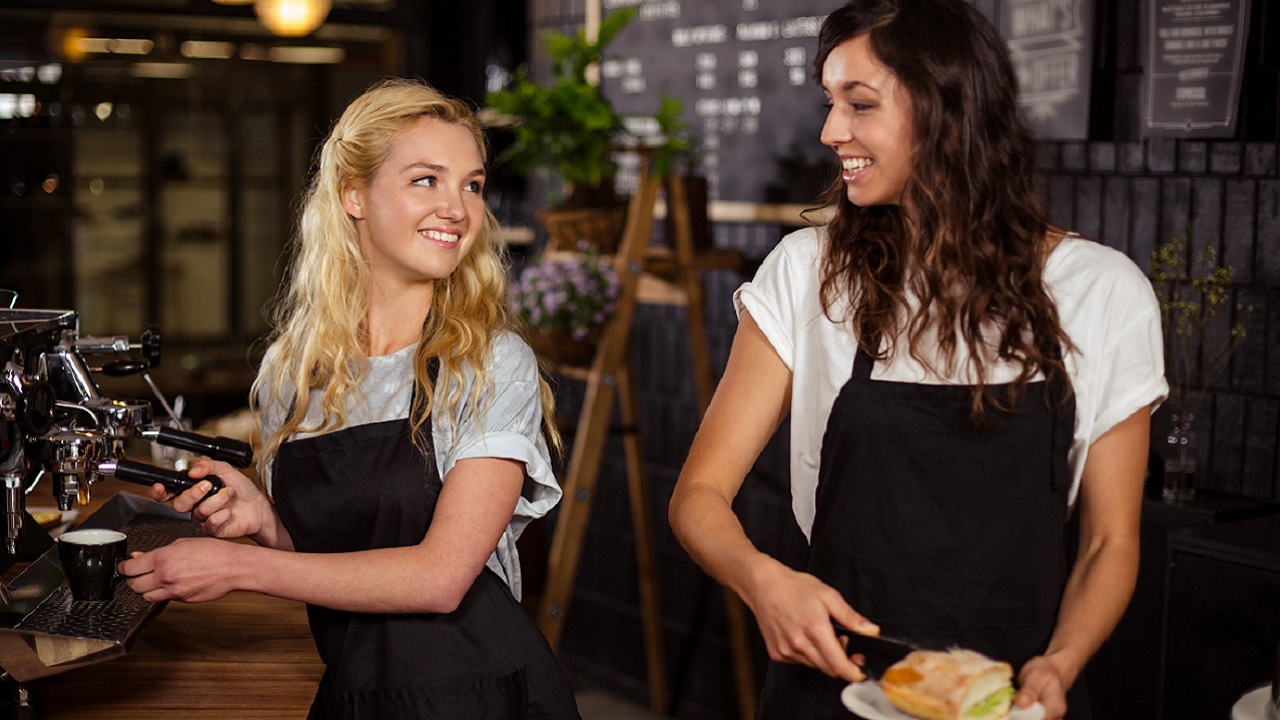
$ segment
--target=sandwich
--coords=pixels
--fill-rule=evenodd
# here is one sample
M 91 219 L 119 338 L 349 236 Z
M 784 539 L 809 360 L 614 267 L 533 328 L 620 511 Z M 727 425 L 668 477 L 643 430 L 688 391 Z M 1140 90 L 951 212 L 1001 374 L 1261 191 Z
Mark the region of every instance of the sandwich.
M 1012 683 L 1013 669 L 1008 663 L 994 660 L 978 652 L 962 649 L 952 649 L 945 651 L 915 650 L 886 670 L 879 681 L 880 687 L 891 704 L 904 712 L 926 720 L 998 720 L 1008 715 L 1015 693 Z

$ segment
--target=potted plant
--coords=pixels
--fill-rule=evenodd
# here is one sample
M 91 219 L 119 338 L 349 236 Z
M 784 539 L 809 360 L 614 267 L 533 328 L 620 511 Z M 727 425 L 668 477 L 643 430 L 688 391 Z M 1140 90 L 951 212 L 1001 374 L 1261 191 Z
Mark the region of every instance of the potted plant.
M 1171 234 L 1167 240 L 1152 252 L 1149 268 L 1154 289 L 1161 308 L 1166 376 L 1170 386 L 1170 425 L 1165 437 L 1162 496 L 1169 503 L 1190 501 L 1195 495 L 1194 478 L 1197 463 L 1195 420 L 1209 387 L 1226 368 L 1233 354 L 1245 337 L 1245 327 L 1238 319 L 1225 325 L 1216 318 L 1229 301 L 1234 269 L 1229 265 L 1219 265 L 1214 247 L 1206 246 L 1189 258 L 1183 239 Z M 1249 309 L 1236 305 L 1237 316 Z
M 599 65 L 610 42 L 637 15 L 638 7 L 609 12 L 603 19 L 596 40 L 588 40 L 582 29 L 571 35 L 553 31 L 545 33 L 542 40 L 551 60 L 552 80 L 544 85 L 533 80 L 526 68 L 518 70 L 505 88 L 487 93 L 486 100 L 495 124 L 508 126 L 513 134 L 511 144 L 497 159 L 525 175 L 540 167 L 554 171 L 565 184 L 564 200 L 538 213 L 552 237 L 551 246 L 569 250 L 582 238 L 609 251 L 615 248 L 625 222 L 626 205 L 613 185 L 618 170 L 613 155 L 620 141 L 630 139 L 621 116 L 588 75 L 588 68 Z M 674 154 L 688 148 L 688 140 L 681 136 L 680 100 L 666 95 L 654 117 L 661 136 L 650 169 L 662 175 L 669 170 Z
M 509 303 L 515 315 L 530 329 L 529 342 L 539 356 L 557 362 L 573 365 L 587 365 L 591 360 L 603 326 L 611 318 L 620 291 L 619 280 L 612 264 L 602 257 L 597 248 L 584 241 L 579 243 L 575 253 L 543 253 L 537 262 L 525 267 L 509 292 Z

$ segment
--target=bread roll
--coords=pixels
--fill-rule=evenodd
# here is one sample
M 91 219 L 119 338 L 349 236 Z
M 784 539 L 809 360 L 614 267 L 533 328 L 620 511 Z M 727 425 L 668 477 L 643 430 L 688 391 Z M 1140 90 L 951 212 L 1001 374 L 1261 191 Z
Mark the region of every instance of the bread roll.
M 888 700 L 902 711 L 927 720 L 997 720 L 1008 715 L 1014 695 L 1012 684 L 1012 667 L 1007 663 L 993 660 L 972 650 L 954 649 L 947 651 L 914 651 L 888 669 L 881 678 L 880 685 Z

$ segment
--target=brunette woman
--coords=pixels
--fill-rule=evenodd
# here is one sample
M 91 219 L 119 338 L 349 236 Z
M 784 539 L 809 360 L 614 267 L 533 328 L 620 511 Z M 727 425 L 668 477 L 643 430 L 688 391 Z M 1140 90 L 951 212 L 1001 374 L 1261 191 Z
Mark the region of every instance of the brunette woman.
M 965 0 L 853 0 L 827 16 L 820 33 L 814 72 L 829 104 L 820 140 L 838 156 L 841 171 L 828 198 L 829 223 L 788 235 L 734 297 L 740 323 L 723 378 L 694 443 L 670 504 L 670 520 L 679 540 L 703 568 L 742 597 L 757 619 L 772 660 L 758 704 L 761 718 L 845 718 L 840 691 L 863 674 L 847 653 L 836 628 L 905 637 L 929 646 L 961 645 L 1010 662 L 1017 669 L 1018 708 L 1040 703 L 1049 719 L 1089 717 L 1081 670 L 1123 615 L 1137 573 L 1139 516 L 1151 410 L 1165 397 L 1158 309 L 1151 287 L 1134 263 L 1119 252 L 1050 225 L 1033 189 L 1034 143 L 1017 105 L 1018 84 L 1002 38 L 983 15 Z M 730 506 L 765 443 L 789 416 L 793 514 L 812 545 L 807 568 L 796 571 L 754 547 Z M 1074 564 L 1067 567 L 1064 529 L 1074 513 L 1080 522 Z

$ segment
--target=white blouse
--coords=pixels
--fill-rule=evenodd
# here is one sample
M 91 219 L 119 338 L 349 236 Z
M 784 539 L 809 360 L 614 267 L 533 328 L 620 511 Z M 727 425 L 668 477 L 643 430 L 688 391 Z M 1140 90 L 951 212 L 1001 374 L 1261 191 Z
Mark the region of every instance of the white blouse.
M 1164 373 L 1159 305 L 1149 282 L 1133 261 L 1120 252 L 1076 235 L 1069 235 L 1050 253 L 1045 270 L 1045 284 L 1057 307 L 1062 325 L 1077 350 L 1065 359 L 1076 402 L 1075 431 L 1068 457 L 1073 477 L 1068 501 L 1074 505 L 1089 447 L 1108 430 L 1143 407 L 1156 407 L 1169 393 Z M 820 266 L 827 235 L 822 229 L 806 228 L 787 235 L 764 261 L 753 280 L 740 286 L 733 297 L 737 313 L 747 310 L 793 375 L 790 434 L 790 464 L 793 513 L 807 538 L 812 524 L 822 438 L 835 397 L 850 375 L 857 347 L 855 331 L 847 319 L 847 301 L 832 308 L 833 322 L 823 312 L 820 300 Z M 948 376 L 939 376 L 902 351 L 873 368 L 872 379 L 933 384 L 969 384 L 967 368 L 961 367 Z M 1008 382 L 1017 368 L 1008 365 L 991 369 L 990 383 Z M 966 357 L 962 346 L 956 356 Z

